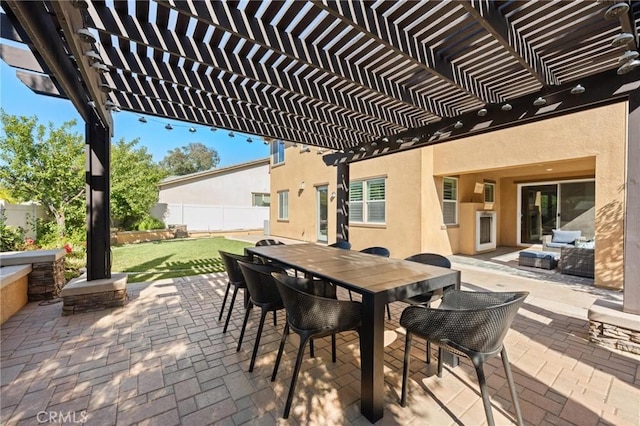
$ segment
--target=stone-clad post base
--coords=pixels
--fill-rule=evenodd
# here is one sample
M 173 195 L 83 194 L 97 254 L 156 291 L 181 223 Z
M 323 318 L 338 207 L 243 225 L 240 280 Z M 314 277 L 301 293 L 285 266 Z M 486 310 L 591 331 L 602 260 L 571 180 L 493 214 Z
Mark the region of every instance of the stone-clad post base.
M 63 288 L 60 295 L 63 301 L 62 315 L 64 316 L 84 312 L 101 310 L 114 307 L 120 307 L 124 306 L 128 298 L 126 290 L 127 274 L 112 274 L 111 278 L 97 280 L 87 281 L 86 276 L 72 281 Z
M 637 354 L 640 354 L 640 315 L 623 312 L 621 304 L 617 304 L 609 301 L 601 300 L 597 300 L 589 310 L 588 314 L 589 322 L 589 341 L 603 346 Z

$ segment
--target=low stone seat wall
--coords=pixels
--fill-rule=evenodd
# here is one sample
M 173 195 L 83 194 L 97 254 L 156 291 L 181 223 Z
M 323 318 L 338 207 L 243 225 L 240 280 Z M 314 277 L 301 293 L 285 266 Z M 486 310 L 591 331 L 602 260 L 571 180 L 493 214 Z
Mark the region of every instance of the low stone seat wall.
M 603 300 L 597 300 L 588 311 L 590 341 L 606 347 L 614 348 L 623 351 L 640 354 L 640 316 L 638 315 L 622 312 L 622 304 Z
M 7 319 L 20 310 L 27 303 L 28 299 L 27 295 L 28 289 L 28 277 L 32 270 L 32 266 L 29 264 L 23 265 L 4 266 L 0 268 L 0 324 L 4 323 Z
M 72 315 L 77 313 L 100 310 L 115 307 L 123 307 L 128 297 L 126 290 L 127 274 L 112 274 L 111 278 L 87 281 L 86 277 L 81 277 L 71 281 L 62 289 L 60 296 L 63 301 L 62 315 Z
M 61 289 L 65 284 L 65 264 L 64 264 L 66 252 L 63 248 L 54 250 L 40 250 L 16 252 L 6 252 L 0 253 L 0 263 L 3 267 L 21 265 L 30 265 L 32 269 L 29 275 L 28 282 L 28 302 L 47 300 L 57 298 Z

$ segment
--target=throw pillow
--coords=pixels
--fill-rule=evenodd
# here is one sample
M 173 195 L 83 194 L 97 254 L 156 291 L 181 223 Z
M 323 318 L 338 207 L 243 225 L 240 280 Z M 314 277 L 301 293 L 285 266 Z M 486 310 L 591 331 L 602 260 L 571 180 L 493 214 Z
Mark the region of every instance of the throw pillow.
M 557 243 L 572 243 L 581 236 L 581 231 L 558 230 L 554 229 L 552 232 L 552 242 Z

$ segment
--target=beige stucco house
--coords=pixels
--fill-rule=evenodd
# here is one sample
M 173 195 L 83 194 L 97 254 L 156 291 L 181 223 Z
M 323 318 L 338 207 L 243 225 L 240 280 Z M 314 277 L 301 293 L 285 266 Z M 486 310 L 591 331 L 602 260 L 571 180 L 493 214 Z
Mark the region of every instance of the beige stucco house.
M 355 250 L 377 245 L 388 247 L 394 257 L 404 257 L 417 252 L 459 253 L 472 254 L 493 250 L 495 246 L 524 247 L 541 242 L 542 235 L 550 234 L 552 229 L 579 229 L 585 239 L 595 239 L 595 285 L 618 288 L 623 286 L 623 240 L 627 128 L 627 103 L 617 103 L 559 117 L 358 162 L 350 164 L 349 238 Z M 336 237 L 336 169 L 325 165 L 317 148 L 278 142 L 272 146 L 271 167 L 271 235 L 332 244 Z
M 269 219 L 270 192 L 269 157 L 257 160 L 182 176 L 165 178 L 159 185 L 159 201 L 151 214 L 162 219 L 168 225 L 186 225 L 189 231 L 222 231 L 246 229 L 262 229 L 265 221 Z

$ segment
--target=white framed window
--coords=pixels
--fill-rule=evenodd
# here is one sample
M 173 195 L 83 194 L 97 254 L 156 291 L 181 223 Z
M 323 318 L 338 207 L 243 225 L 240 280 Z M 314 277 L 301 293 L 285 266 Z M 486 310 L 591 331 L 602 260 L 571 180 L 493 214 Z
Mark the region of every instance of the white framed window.
M 268 193 L 253 193 L 252 196 L 252 206 L 265 207 L 269 207 L 270 205 L 270 194 Z
M 289 220 L 288 209 L 288 198 L 289 191 L 287 190 L 278 192 L 278 220 Z
M 271 142 L 271 149 L 272 165 L 276 165 L 279 164 L 284 163 L 285 159 L 285 143 L 281 140 L 278 140 Z
M 443 222 L 447 225 L 453 225 L 457 224 L 457 209 L 458 199 L 457 194 L 458 178 L 444 177 L 443 180 Z
M 495 201 L 495 183 L 489 182 L 484 182 L 484 202 L 487 203 L 494 203 Z
M 385 178 L 377 178 L 367 180 L 351 182 L 349 193 L 349 221 L 355 223 L 380 224 L 384 224 L 386 219 L 386 182 Z

